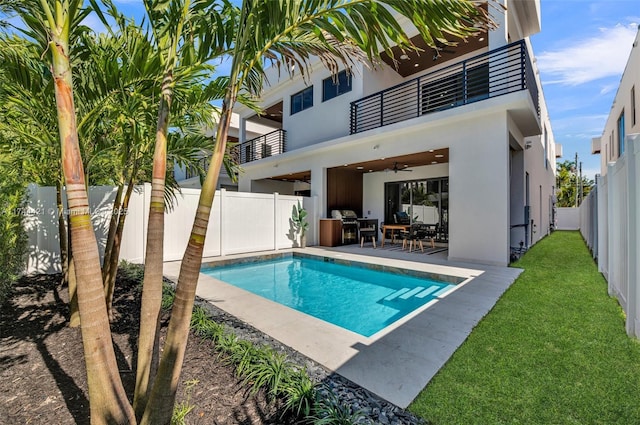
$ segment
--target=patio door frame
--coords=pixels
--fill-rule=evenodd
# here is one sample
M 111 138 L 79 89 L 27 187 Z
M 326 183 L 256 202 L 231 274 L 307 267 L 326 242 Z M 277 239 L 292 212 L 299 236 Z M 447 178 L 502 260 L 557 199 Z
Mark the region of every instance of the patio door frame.
M 384 223 L 394 223 L 393 214 L 398 211 L 404 211 L 408 213 L 412 224 L 416 219 L 431 225 L 430 220 L 425 221 L 425 216 L 421 217 L 420 212 L 413 211 L 414 203 L 414 197 L 418 197 L 423 198 L 422 203 L 414 205 L 436 206 L 437 222 L 440 225 L 437 240 L 443 242 L 448 242 L 448 226 L 449 204 L 448 190 L 449 184 L 449 176 L 417 179 L 386 182 L 384 187 L 385 195 L 384 218 Z M 438 191 L 429 191 L 429 187 L 434 188 L 435 185 Z M 429 196 L 434 199 L 428 200 Z M 409 208 L 404 207 L 409 204 Z

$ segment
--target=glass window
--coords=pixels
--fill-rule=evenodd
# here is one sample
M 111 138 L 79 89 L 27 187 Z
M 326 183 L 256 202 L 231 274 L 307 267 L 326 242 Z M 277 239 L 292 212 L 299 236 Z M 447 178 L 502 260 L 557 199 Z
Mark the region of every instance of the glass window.
M 635 90 L 635 86 L 633 86 L 631 90 L 631 121 L 632 121 L 631 125 L 634 126 L 636 125 L 636 109 Z
M 348 92 L 352 91 L 352 82 L 351 75 L 344 71 L 342 71 L 337 74 L 336 78 L 332 77 L 327 78 L 323 80 L 323 102 Z
M 301 111 L 309 108 L 313 106 L 313 86 L 311 86 L 291 96 L 291 115 Z
M 625 148 L 624 143 L 625 134 L 624 111 L 623 111 L 620 116 L 618 120 L 618 127 L 617 125 L 618 131 L 618 157 L 621 157 L 624 153 Z

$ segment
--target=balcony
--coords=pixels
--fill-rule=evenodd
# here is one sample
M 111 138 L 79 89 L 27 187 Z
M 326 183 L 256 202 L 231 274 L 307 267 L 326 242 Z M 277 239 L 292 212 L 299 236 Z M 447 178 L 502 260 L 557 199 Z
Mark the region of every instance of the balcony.
M 350 133 L 354 134 L 407 120 L 428 114 L 519 91 L 528 90 L 534 105 L 536 115 L 539 119 L 539 108 L 538 89 L 528 51 L 524 41 L 519 41 L 427 74 L 374 94 L 365 97 L 351 103 Z
M 282 129 L 278 129 L 245 142 L 238 146 L 236 155 L 239 160 L 240 164 L 242 164 L 258 160 L 264 158 L 284 153 L 286 148 L 286 131 Z

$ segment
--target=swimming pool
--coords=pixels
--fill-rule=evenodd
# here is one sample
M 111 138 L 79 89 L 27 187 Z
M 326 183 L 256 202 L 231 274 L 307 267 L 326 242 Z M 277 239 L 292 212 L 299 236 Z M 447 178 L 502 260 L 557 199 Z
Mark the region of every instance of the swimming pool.
M 204 267 L 201 272 L 214 278 L 364 336 L 370 336 L 453 289 L 457 285 L 423 276 L 412 276 L 375 270 L 353 264 L 342 264 L 310 258 L 285 257 L 262 261 L 212 267 Z

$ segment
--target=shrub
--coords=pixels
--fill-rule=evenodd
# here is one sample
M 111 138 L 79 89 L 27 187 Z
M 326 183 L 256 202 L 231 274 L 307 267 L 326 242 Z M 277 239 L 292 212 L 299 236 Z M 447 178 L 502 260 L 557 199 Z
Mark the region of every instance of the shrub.
M 284 400 L 284 410 L 283 415 L 289 413 L 298 418 L 305 418 L 311 415 L 313 406 L 316 398 L 316 391 L 315 386 L 305 371 L 298 370 L 291 374 L 288 381 L 283 388 Z
M 352 411 L 351 407 L 340 402 L 338 398 L 330 389 L 326 389 L 322 394 L 318 391 L 318 396 L 314 405 L 314 415 L 312 419 L 314 425 L 347 425 L 369 423 L 360 410 Z
M 217 351 L 231 364 L 235 366 L 236 374 L 252 385 L 252 393 L 263 389 L 272 401 L 281 400 L 283 409 L 281 420 L 289 414 L 300 421 L 296 423 L 311 423 L 320 425 L 368 423 L 361 411 L 354 411 L 347 405 L 343 405 L 335 395 L 326 387 L 320 394 L 304 369 L 300 368 L 289 361 L 286 354 L 279 353 L 267 346 L 257 347 L 249 341 L 239 339 L 235 334 L 225 331 L 223 326 L 214 322 L 203 307 L 195 306 L 193 312 L 190 326 L 196 335 L 215 342 Z
M 27 248 L 27 237 L 23 222 L 24 216 L 23 212 L 26 204 L 26 188 L 19 180 L 17 176 L 0 176 L 0 304 L 4 303 L 9 295 L 13 284 L 24 270 Z

